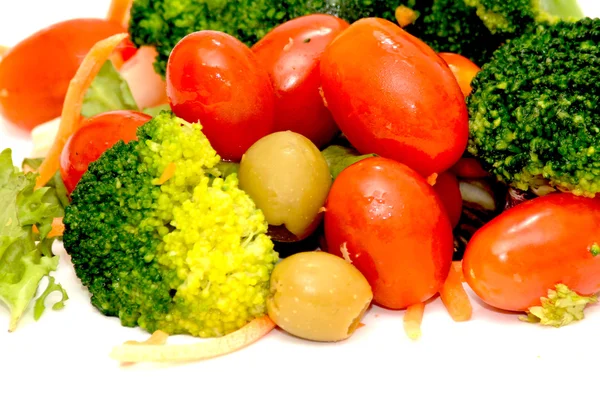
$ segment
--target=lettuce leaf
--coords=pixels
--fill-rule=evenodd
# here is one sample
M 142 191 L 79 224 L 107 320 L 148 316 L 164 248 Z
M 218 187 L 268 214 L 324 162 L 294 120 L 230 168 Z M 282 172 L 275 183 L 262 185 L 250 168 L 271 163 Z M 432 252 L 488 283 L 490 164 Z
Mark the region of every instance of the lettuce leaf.
M 109 59 L 103 65 L 98 74 L 93 81 L 84 98 L 81 113 L 84 117 L 88 118 L 104 112 L 119 110 L 132 110 L 137 111 L 139 110 L 128 84 L 116 69 Z
M 11 149 L 6 149 L 0 155 L 0 303 L 4 303 L 10 311 L 9 331 L 15 331 L 22 316 L 37 293 L 40 282 L 45 277 L 50 278 L 50 273 L 56 270 L 58 265 L 58 257 L 53 255 L 51 249 L 51 240 L 46 237 L 50 231 L 53 219 L 62 215 L 62 206 L 56 202 L 49 186 L 35 190 L 36 174 L 22 172 L 13 165 Z M 40 234 L 34 234 L 33 229 L 34 224 L 38 229 Z M 50 283 L 57 286 L 52 279 Z M 43 305 L 39 315 L 43 312 Z

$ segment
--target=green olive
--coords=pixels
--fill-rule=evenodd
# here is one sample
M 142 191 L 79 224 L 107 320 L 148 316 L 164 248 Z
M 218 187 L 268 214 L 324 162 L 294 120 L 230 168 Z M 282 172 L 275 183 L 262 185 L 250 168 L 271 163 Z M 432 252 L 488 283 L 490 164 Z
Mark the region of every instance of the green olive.
M 267 300 L 267 308 L 269 316 L 279 327 L 291 334 L 308 340 L 329 342 L 347 339 L 354 333 L 373 298 L 371 287 L 363 275 L 352 265 L 340 257 L 320 251 L 298 253 L 283 260 L 272 271 L 270 294 Z
M 323 207 L 332 183 L 332 178 L 327 162 L 317 147 L 306 137 L 290 131 L 282 131 L 265 136 L 252 145 L 244 155 L 240 163 L 239 176 L 240 186 L 254 201 L 258 208 L 262 210 L 269 225 L 274 226 L 284 226 L 292 235 L 293 240 L 300 240 L 310 235 L 318 226 L 322 218 L 321 208 Z

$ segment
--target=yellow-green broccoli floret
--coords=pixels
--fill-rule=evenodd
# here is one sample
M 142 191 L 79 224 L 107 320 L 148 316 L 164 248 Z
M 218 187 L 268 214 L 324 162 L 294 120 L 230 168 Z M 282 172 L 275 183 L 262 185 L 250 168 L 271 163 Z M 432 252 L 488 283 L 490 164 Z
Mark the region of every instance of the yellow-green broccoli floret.
M 486 168 L 502 181 L 522 190 L 534 190 L 541 186 L 572 192 L 577 195 L 594 196 L 600 191 L 600 88 L 597 79 L 600 74 L 600 19 L 586 18 L 574 23 L 561 22 L 549 27 L 539 27 L 537 32 L 510 41 L 499 49 L 472 82 L 473 91 L 467 100 L 470 118 L 469 152 L 480 159 Z
M 170 334 L 184 333 L 202 337 L 222 336 L 237 329 L 266 312 L 265 301 L 269 288 L 269 277 L 278 257 L 268 236 L 266 219 L 247 194 L 238 188 L 237 174 L 233 173 L 223 178 L 217 168 L 220 159 L 202 133 L 200 124 L 190 124 L 165 111 L 140 128 L 137 141 L 126 144 L 119 142 L 91 164 L 72 194 L 72 203 L 65 210 L 64 244 L 71 257 L 77 275 L 92 294 L 92 304 L 105 315 L 118 316 L 124 326 L 139 326 L 151 332 L 159 329 Z M 165 177 L 163 173 L 169 169 L 175 172 Z

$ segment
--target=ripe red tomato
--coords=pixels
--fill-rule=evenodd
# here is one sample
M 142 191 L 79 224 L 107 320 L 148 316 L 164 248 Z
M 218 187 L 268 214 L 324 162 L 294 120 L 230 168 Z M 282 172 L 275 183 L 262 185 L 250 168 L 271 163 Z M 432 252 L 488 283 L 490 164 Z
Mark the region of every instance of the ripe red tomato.
M 600 256 L 593 255 L 593 245 L 600 243 L 600 200 L 565 194 L 551 194 L 522 203 L 504 212 L 475 233 L 468 244 L 463 258 L 463 269 L 465 280 L 477 295 L 485 302 L 492 306 L 508 311 L 525 311 L 530 307 L 540 305 L 540 297 L 544 296 L 560 282 L 579 294 L 588 296 L 600 291 Z
M 342 32 L 328 47 L 322 57 L 320 66 L 323 92 L 329 109 L 338 125 L 354 147 L 362 153 L 373 153 L 402 162 L 425 176 L 446 170 L 460 158 L 466 148 L 468 135 L 468 115 L 464 98 L 454 76 L 448 66 L 431 48 L 393 23 L 379 18 L 367 18 L 358 21 Z
M 314 14 L 291 20 L 280 25 L 271 31 L 251 48 L 262 65 L 269 73 L 276 94 L 275 113 L 275 131 L 289 130 L 304 135 L 320 148 L 329 143 L 339 130 L 329 111 L 325 106 L 320 92 L 321 82 L 319 67 L 320 58 L 328 44 L 341 32 L 350 25 L 345 21 L 332 15 Z
M 472 92 L 471 82 L 480 70 L 480 69 L 477 65 L 467 58 L 459 54 L 442 52 L 437 54 L 448 64 L 458 83 L 465 98 Z
M 448 214 L 451 224 L 453 228 L 457 226 L 461 216 L 463 203 L 462 197 L 458 180 L 452 173 L 446 171 L 438 175 L 435 185 L 433 187 L 444 205 L 444 207 Z
M 136 139 L 136 129 L 149 121 L 151 117 L 143 113 L 132 111 L 111 111 L 104 113 L 98 114 L 84 121 L 75 133 L 70 137 L 62 151 L 60 161 L 60 172 L 67 191 L 71 193 L 87 169 L 89 164 L 99 158 L 104 151 L 111 147 L 120 140 L 127 142 Z
M 267 72 L 261 67 L 252 51 L 244 44 L 228 34 L 214 31 L 201 31 L 187 35 L 174 48 L 166 65 L 167 94 L 174 114 L 190 122 L 201 122 L 205 134 L 213 147 L 222 158 L 229 161 L 239 161 L 248 148 L 259 139 L 273 132 L 274 118 L 274 92 Z
M 488 172 L 484 170 L 480 163 L 477 159 L 469 157 L 463 157 L 454 165 L 450 169 L 456 176 L 464 178 L 473 179 L 477 179 L 486 177 L 490 175 Z
M 324 225 L 328 251 L 339 256 L 346 256 L 363 274 L 372 286 L 375 303 L 393 309 L 402 309 L 414 304 L 428 300 L 439 291 L 449 271 L 453 252 L 453 236 L 449 220 L 441 201 L 427 181 L 415 171 L 396 161 L 374 156 L 347 167 L 334 181 L 326 205 Z
M 101 19 L 72 19 L 52 25 L 26 38 L 8 51 L 0 63 L 0 114 L 10 122 L 25 130 L 29 130 L 42 123 L 54 119 L 61 114 L 63 101 L 70 81 L 75 74 L 82 60 L 96 42 L 115 34 L 125 32 L 125 28 L 119 24 Z M 124 43 L 121 57 L 128 57 L 130 52 Z

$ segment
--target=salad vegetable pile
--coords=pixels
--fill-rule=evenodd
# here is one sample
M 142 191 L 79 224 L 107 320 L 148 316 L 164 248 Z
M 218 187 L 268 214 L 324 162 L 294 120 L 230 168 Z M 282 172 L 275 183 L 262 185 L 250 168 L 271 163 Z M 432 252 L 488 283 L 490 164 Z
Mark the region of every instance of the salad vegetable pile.
M 523 321 L 557 328 L 583 319 L 586 306 L 596 303 L 600 285 L 600 122 L 597 111 L 600 106 L 600 19 L 584 17 L 576 1 L 398 0 L 285 1 L 113 0 L 106 19 L 73 19 L 52 25 L 0 53 L 0 115 L 32 138 L 34 152 L 17 167 L 8 148 L 0 152 L 0 300 L 10 311 L 9 331 L 14 331 L 31 304 L 38 320 L 52 291 L 63 295 L 52 309 L 68 307 L 68 295 L 52 275 L 59 263 L 51 248 L 58 238 L 69 255 L 71 266 L 97 312 L 152 334 L 146 342 L 128 342 L 115 347 L 110 356 L 123 362 L 200 360 L 231 353 L 260 339 L 276 327 L 296 337 L 325 343 L 350 339 L 373 305 L 403 312 L 407 336 L 418 339 L 427 302 L 439 296 L 454 322 L 470 321 L 474 312 L 466 287 L 491 308 L 514 313 Z M 199 337 L 196 344 L 165 345 L 169 336 L 179 334 Z M 47 68 L 32 68 L 32 56 Z

